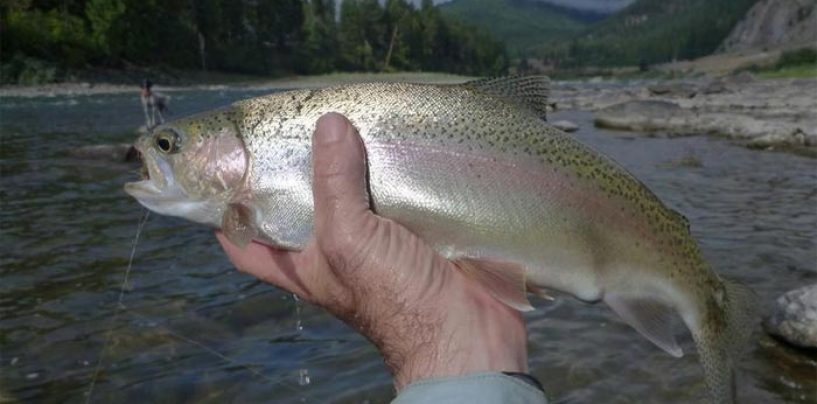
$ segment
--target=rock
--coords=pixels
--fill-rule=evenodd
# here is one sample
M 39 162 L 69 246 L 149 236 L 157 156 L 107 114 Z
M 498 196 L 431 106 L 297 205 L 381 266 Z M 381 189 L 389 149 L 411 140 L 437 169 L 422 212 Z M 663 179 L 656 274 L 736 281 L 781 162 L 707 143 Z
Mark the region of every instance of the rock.
M 597 111 L 593 122 L 597 127 L 646 132 L 684 127 L 691 113 L 671 101 L 647 100 L 645 101 L 628 101 L 610 106 Z
M 702 86 L 700 92 L 706 95 L 725 93 L 725 92 L 729 91 L 728 87 L 724 81 L 720 79 L 716 79 Z
M 690 98 L 695 96 L 697 92 L 696 87 L 690 84 L 684 83 L 679 83 L 659 83 L 647 87 L 648 91 L 653 95 L 658 95 L 672 97 Z
M 752 83 L 757 80 L 755 76 L 750 72 L 746 71 L 742 71 L 742 72 L 728 76 L 724 79 L 730 84 L 739 85 L 744 85 Z
M 551 125 L 565 132 L 573 132 L 579 129 L 578 125 L 570 121 L 565 120 L 562 120 L 551 123 Z
M 718 50 L 722 52 L 733 52 L 750 49 L 789 47 L 796 44 L 813 45 L 814 39 L 817 35 L 817 5 L 814 1 L 792 0 L 762 0 L 755 3 L 748 11 L 744 18 L 738 23 L 720 46 Z
M 793 345 L 806 348 L 817 348 L 817 283 L 785 293 L 777 299 L 772 313 L 763 323 L 765 331 L 784 340 Z
M 770 133 L 751 139 L 747 145 L 748 147 L 761 149 L 779 146 L 807 146 L 806 142 L 806 138 L 803 132 L 796 128 L 792 133 Z
M 131 162 L 139 160 L 139 154 L 132 144 L 126 143 L 121 144 L 109 144 L 85 146 L 68 150 L 68 154 L 73 157 L 85 159 L 90 159 L 107 160 L 119 162 Z
M 648 86 L 638 83 L 609 87 L 586 85 L 577 86 L 568 91 L 559 86 L 553 93 L 553 101 L 563 110 L 575 109 L 595 112 L 595 125 L 613 129 L 646 132 L 661 132 L 671 135 L 686 135 L 690 134 L 711 135 L 740 141 L 752 148 L 780 150 L 808 156 L 817 156 L 817 98 L 813 96 L 817 91 L 817 79 L 756 79 L 749 71 L 715 79 L 690 79 Z M 687 98 L 694 89 L 697 93 L 691 98 Z

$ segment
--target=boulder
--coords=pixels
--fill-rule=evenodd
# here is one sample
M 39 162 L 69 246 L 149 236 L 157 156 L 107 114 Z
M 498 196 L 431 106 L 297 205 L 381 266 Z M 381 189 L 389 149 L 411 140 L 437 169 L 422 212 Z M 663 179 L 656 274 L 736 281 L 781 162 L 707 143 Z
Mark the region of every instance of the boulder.
M 704 84 L 701 88 L 700 92 L 706 95 L 716 94 L 720 94 L 729 91 L 729 89 L 723 79 L 716 79 Z
M 558 120 L 560 121 L 552 122 L 551 125 L 565 132 L 573 132 L 579 129 L 578 125 L 570 121 L 564 120 Z
M 770 148 L 778 146 L 787 146 L 791 147 L 802 146 L 808 146 L 806 136 L 801 130 L 797 129 L 790 133 L 783 133 L 779 132 L 775 133 L 770 133 L 756 137 L 750 140 L 747 145 L 747 147 L 761 149 Z
M 784 293 L 776 301 L 771 315 L 764 320 L 764 329 L 769 333 L 795 346 L 806 348 L 817 348 L 817 283 Z
M 682 108 L 674 102 L 659 100 L 639 100 L 620 103 L 602 109 L 596 112 L 593 123 L 598 127 L 623 130 L 630 130 L 644 132 L 663 130 L 673 130 L 685 127 L 691 112 Z
M 664 96 L 669 97 L 690 98 L 696 95 L 698 90 L 695 85 L 679 82 L 664 82 L 648 86 L 647 89 L 652 95 Z
M 751 72 L 747 71 L 742 71 L 728 76 L 723 79 L 729 84 L 738 85 L 746 85 L 757 81 L 756 77 Z

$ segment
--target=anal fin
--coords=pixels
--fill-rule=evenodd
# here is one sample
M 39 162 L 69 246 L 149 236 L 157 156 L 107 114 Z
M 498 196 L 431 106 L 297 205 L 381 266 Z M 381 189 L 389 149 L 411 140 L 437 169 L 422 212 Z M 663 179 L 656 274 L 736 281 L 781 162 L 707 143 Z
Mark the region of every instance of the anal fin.
M 534 309 L 528 300 L 526 294 L 527 290 L 526 285 L 524 268 L 517 264 L 486 259 L 461 258 L 453 261 L 456 266 L 462 270 L 464 274 L 486 288 L 495 298 L 508 306 L 520 311 L 530 311 Z
M 252 209 L 243 204 L 237 203 L 230 203 L 222 218 L 222 231 L 232 243 L 242 248 L 249 244 L 252 240 L 258 236 L 258 231 L 254 224 L 254 215 Z
M 657 301 L 646 298 L 635 298 L 613 293 L 605 293 L 603 301 L 627 323 L 656 345 L 674 357 L 683 357 L 683 351 L 676 342 L 673 331 L 673 312 L 665 305 Z

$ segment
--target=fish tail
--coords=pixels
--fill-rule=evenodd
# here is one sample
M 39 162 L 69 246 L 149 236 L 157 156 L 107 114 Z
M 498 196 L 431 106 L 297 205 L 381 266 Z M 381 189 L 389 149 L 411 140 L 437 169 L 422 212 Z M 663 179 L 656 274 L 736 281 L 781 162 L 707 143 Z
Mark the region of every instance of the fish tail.
M 710 297 L 706 298 L 700 314 L 698 327 L 693 327 L 693 335 L 701 360 L 711 401 L 715 403 L 734 403 L 736 399 L 736 388 L 735 373 L 738 360 L 750 343 L 753 326 L 756 322 L 755 295 L 751 290 L 739 284 L 726 280 L 721 280 L 721 285 Z

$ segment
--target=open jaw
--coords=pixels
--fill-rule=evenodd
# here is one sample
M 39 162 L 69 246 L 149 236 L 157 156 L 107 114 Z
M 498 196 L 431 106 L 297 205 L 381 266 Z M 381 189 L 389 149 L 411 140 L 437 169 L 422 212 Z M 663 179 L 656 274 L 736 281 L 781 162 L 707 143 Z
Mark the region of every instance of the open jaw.
M 190 197 L 176 179 L 172 167 L 163 159 L 141 153 L 143 162 L 143 174 L 140 181 L 125 183 L 124 190 L 146 208 L 159 214 L 179 217 L 196 222 L 219 227 L 225 204 L 217 198 L 201 199 Z
M 185 195 L 181 191 L 175 182 L 172 170 L 169 164 L 145 154 L 144 152 L 140 150 L 140 156 L 143 164 L 140 173 L 140 181 L 126 183 L 124 188 L 127 193 L 132 196 L 144 206 L 149 209 L 158 213 L 165 214 L 172 214 L 167 209 L 167 205 L 184 199 Z

